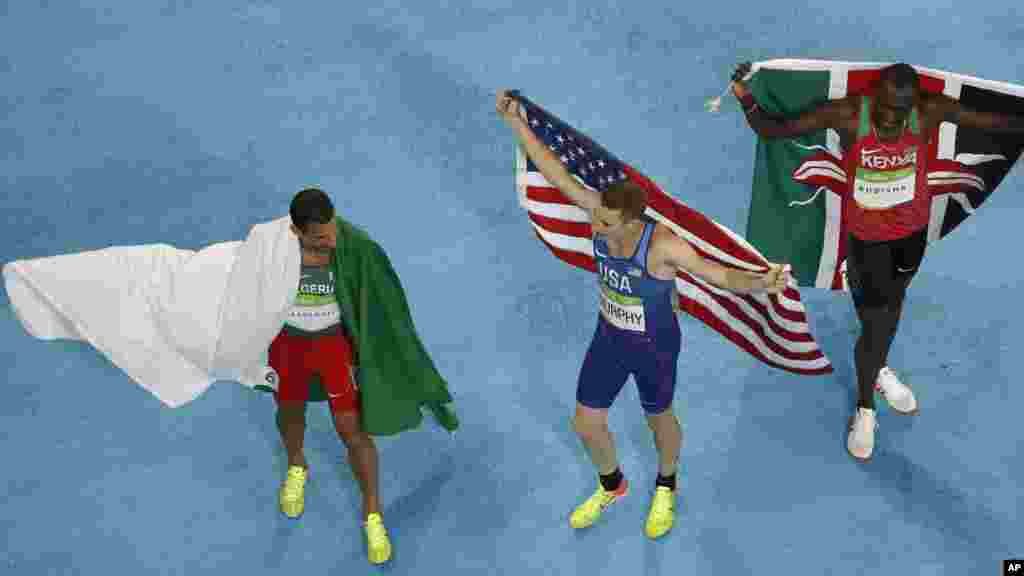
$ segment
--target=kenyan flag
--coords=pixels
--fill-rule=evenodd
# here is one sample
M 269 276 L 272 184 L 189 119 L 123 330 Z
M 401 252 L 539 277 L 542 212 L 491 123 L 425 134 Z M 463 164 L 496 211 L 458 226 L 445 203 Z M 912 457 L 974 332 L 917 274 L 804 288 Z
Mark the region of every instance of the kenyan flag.
M 758 139 L 750 210 L 746 238 L 771 261 L 792 263 L 794 276 L 801 286 L 845 290 L 845 229 L 842 216 L 842 199 L 846 186 L 838 134 L 829 129 L 795 139 Z M 929 242 L 945 236 L 978 208 L 1005 177 L 1024 149 L 1024 137 L 1017 135 L 995 135 L 944 123 L 928 148 L 928 184 L 934 195 L 928 233 Z M 784 59 L 755 63 L 749 86 L 758 105 L 768 113 L 790 116 L 824 101 L 864 93 L 877 78 L 879 69 L 888 64 Z M 976 110 L 1024 115 L 1024 87 L 914 66 L 920 74 L 923 90 L 945 94 Z

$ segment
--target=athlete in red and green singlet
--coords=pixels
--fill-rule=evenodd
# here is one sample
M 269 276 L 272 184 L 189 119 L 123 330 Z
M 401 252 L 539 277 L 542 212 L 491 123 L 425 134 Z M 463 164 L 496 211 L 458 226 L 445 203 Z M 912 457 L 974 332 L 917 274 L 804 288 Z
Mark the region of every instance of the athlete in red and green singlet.
M 748 123 L 763 138 L 788 138 L 832 128 L 839 134 L 849 188 L 844 195 L 848 250 L 848 280 L 862 330 L 854 351 L 859 393 L 858 409 L 851 420 L 847 446 L 851 456 L 866 462 L 873 452 L 876 421 L 873 390 L 878 389 L 896 412 L 907 414 L 917 413 L 917 401 L 910 390 L 885 363 L 898 325 L 906 290 L 921 262 L 926 248 L 931 197 L 927 184 L 927 146 L 943 121 L 971 128 L 997 132 L 1024 132 L 1024 118 L 1004 116 L 967 109 L 954 98 L 922 91 L 916 69 L 904 63 L 884 67 L 869 94 L 828 101 L 792 118 L 774 118 L 760 109 L 742 80 L 752 68 L 748 62 L 738 66 L 732 84 L 735 96 L 740 100 Z

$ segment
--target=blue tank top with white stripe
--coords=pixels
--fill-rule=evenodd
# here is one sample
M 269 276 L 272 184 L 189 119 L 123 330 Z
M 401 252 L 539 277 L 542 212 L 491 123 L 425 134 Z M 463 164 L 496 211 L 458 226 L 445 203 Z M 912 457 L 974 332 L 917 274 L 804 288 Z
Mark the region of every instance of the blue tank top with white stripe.
M 656 224 L 653 220 L 646 220 L 642 235 L 632 256 L 624 258 L 611 257 L 606 237 L 598 233 L 593 236 L 594 254 L 601 291 L 601 316 L 606 323 L 620 333 L 650 336 L 661 333 L 668 329 L 678 331 L 678 326 L 671 300 L 674 295 L 674 279 L 664 280 L 651 276 L 646 268 L 650 243 Z

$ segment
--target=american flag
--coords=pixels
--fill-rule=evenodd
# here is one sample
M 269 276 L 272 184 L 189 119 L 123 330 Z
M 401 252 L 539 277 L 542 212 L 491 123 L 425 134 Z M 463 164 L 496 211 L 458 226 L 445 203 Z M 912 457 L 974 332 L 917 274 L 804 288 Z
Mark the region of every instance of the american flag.
M 602 192 L 612 183 L 628 179 L 644 187 L 648 192 L 647 214 L 685 239 L 704 257 L 730 267 L 760 272 L 767 270 L 767 260 L 752 246 L 738 235 L 666 194 L 651 180 L 632 167 L 622 162 L 589 138 L 515 91 L 510 93 L 520 104 L 520 112 L 533 133 L 555 154 L 574 177 L 590 189 Z M 800 293 L 792 286 L 780 295 L 743 295 L 726 291 L 680 269 L 675 282 L 681 310 L 697 318 L 764 363 L 794 373 L 813 375 L 831 373 L 834 369 L 811 335 Z M 594 260 L 590 216 L 549 183 L 526 156 L 521 147 L 517 147 L 516 170 L 520 205 L 526 210 L 537 237 L 558 258 L 572 265 L 594 272 L 596 268 Z

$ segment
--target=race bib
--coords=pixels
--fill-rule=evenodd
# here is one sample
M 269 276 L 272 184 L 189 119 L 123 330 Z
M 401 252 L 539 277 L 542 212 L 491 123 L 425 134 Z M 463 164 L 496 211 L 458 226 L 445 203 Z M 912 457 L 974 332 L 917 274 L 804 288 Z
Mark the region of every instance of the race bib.
M 297 296 L 285 322 L 294 328 L 307 332 L 319 332 L 332 327 L 341 321 L 341 311 L 336 295 L 336 287 L 332 270 L 326 267 L 304 266 L 302 272 Z
M 294 305 L 290 310 L 285 322 L 293 327 L 306 332 L 318 332 L 334 326 L 340 322 L 341 318 L 340 308 L 337 302 L 315 306 Z
M 601 312 L 606 321 L 617 328 L 629 331 L 642 333 L 646 332 L 646 327 L 643 303 L 640 298 L 624 296 L 602 286 L 601 295 Z
M 870 171 L 858 166 L 854 184 L 854 199 L 862 207 L 866 209 L 885 209 L 912 201 L 915 195 L 916 183 L 916 172 L 912 166 L 902 170 L 883 172 Z

